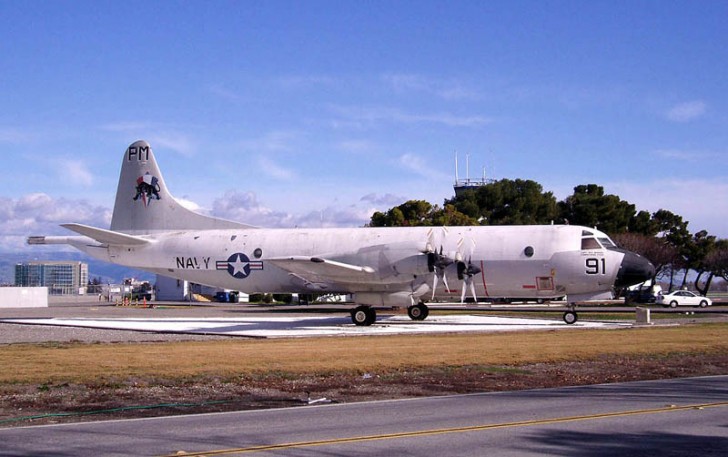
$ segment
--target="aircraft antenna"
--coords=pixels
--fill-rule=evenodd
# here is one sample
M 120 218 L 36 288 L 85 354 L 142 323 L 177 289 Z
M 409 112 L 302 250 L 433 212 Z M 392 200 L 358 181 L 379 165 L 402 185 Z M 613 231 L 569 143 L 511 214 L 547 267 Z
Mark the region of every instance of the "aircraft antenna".
M 469 176 L 469 153 L 466 153 L 466 180 L 469 184 L 470 179 Z

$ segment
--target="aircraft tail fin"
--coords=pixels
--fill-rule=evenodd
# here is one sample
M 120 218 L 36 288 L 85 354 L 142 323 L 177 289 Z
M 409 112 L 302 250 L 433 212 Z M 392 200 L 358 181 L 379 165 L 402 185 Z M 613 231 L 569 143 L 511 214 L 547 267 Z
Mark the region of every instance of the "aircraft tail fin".
M 139 235 L 165 231 L 219 229 L 247 229 L 256 227 L 240 223 L 199 214 L 184 207 L 169 193 L 151 147 L 146 141 L 141 140 L 135 142 L 128 147 L 124 154 L 110 230 L 128 234 Z

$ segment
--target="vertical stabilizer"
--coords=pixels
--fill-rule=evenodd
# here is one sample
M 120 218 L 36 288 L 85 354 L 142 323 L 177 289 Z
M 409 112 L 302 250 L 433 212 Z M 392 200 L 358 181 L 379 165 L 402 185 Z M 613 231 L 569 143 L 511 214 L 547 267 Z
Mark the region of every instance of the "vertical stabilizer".
M 169 193 L 149 143 L 140 139 L 128 147 L 124 154 L 110 230 L 131 234 L 148 234 L 164 231 L 251 228 L 251 226 L 231 221 L 211 217 L 196 213 L 184 207 Z

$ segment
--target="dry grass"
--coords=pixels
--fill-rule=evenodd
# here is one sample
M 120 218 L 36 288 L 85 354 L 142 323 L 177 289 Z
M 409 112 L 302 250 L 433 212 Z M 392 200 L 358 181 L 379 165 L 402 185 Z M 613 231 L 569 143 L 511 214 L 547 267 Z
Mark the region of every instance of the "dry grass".
M 478 365 L 510 365 L 530 363 L 593 359 L 605 354 L 622 355 L 665 354 L 680 352 L 728 352 L 728 324 L 705 324 L 690 326 L 611 330 L 540 331 L 520 333 L 428 335 L 414 336 L 340 337 L 269 340 L 243 340 L 171 343 L 89 344 L 19 344 L 0 347 L 0 384 L 27 383 L 55 383 L 59 382 L 92 383 L 131 379 L 135 377 L 177 379 L 206 375 L 222 376 L 251 375 L 274 372 L 293 375 L 307 374 L 360 373 L 375 370 L 394 370 L 405 367 L 413 368 Z

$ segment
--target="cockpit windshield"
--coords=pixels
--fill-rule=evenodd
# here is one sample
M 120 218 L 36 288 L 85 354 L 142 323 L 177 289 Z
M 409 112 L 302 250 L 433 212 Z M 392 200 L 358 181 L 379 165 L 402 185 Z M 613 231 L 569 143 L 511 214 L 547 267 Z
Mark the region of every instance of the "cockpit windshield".
M 602 249 L 602 247 L 599 243 L 596 238 L 590 237 L 584 237 L 586 238 L 582 238 L 581 249 L 583 250 L 587 250 Z
M 593 232 L 588 230 L 582 230 L 582 235 L 581 250 L 607 249 L 612 250 L 619 249 L 615 243 L 605 234 L 597 231 Z
M 616 244 L 610 239 L 607 237 L 601 237 L 597 240 L 607 249 L 613 249 L 617 248 Z

